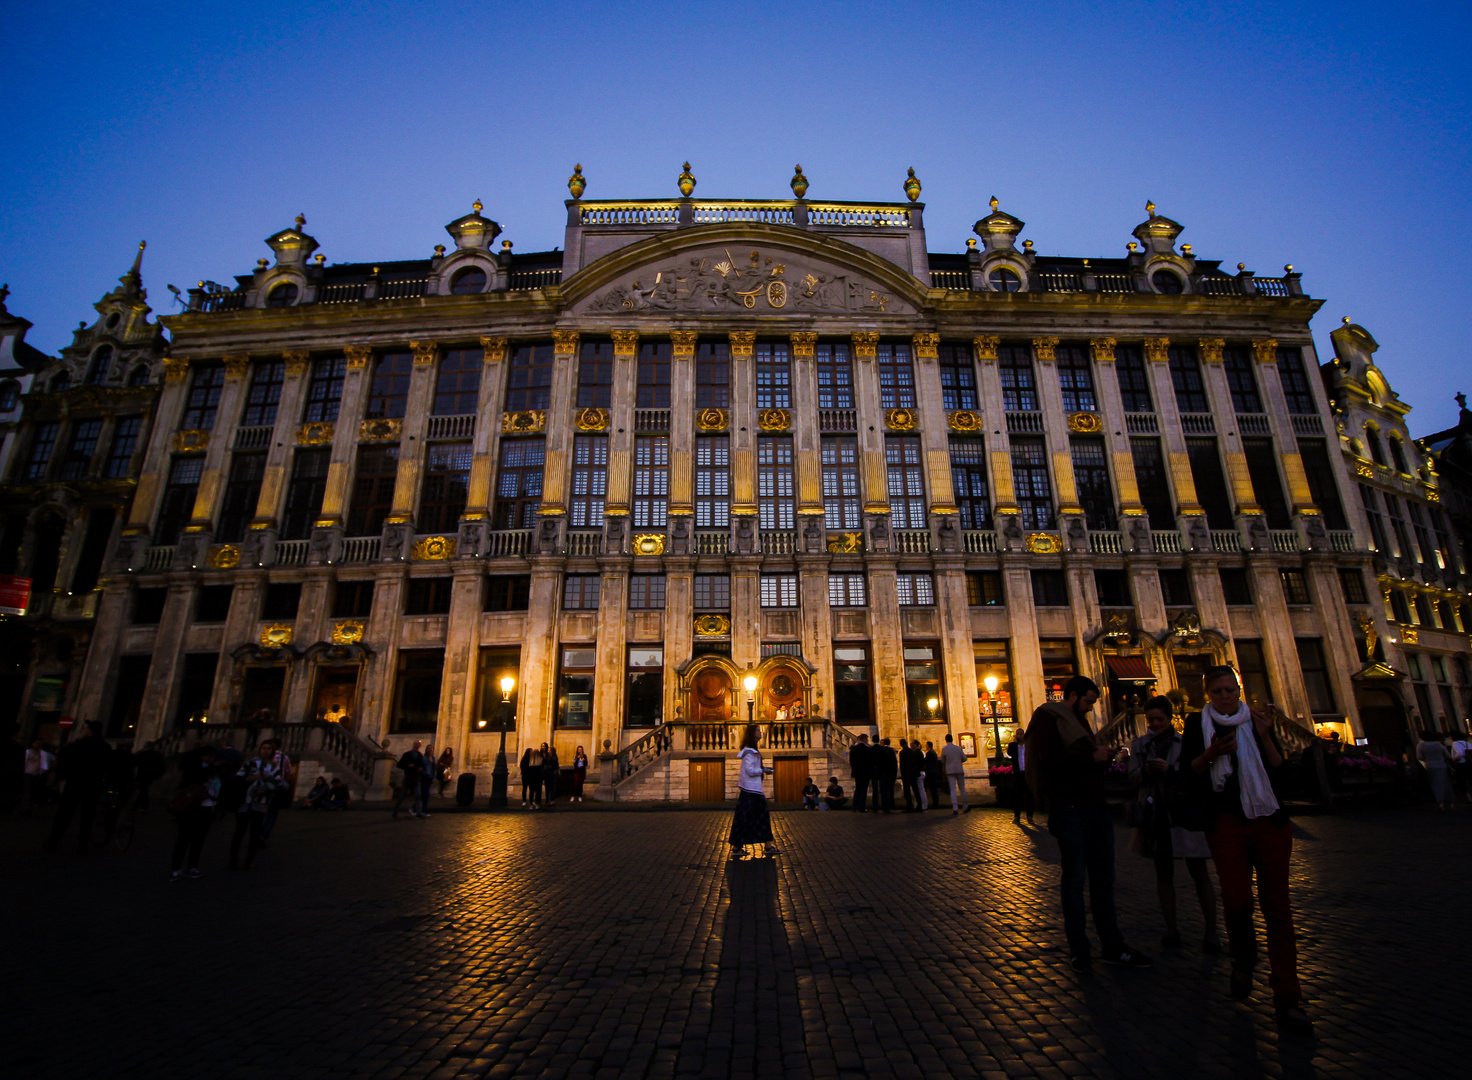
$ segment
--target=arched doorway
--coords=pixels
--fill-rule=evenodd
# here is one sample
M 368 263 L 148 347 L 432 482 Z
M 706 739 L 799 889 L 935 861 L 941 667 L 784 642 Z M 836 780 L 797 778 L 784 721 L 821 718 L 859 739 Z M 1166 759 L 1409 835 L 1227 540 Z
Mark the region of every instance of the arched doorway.
M 789 665 L 779 664 L 770 668 L 764 676 L 757 718 L 758 722 L 767 723 L 802 719 L 806 713 L 804 698 L 805 679 L 797 669 Z
M 1389 689 L 1361 685 L 1356 687 L 1355 694 L 1360 723 L 1371 748 L 1392 758 L 1397 758 L 1409 749 L 1408 728 L 1404 707 L 1398 695 Z
M 730 674 L 723 668 L 716 665 L 708 665 L 695 673 L 691 682 L 692 687 L 690 716 L 691 722 L 699 724 L 729 724 L 733 721 L 732 702 L 732 684 Z

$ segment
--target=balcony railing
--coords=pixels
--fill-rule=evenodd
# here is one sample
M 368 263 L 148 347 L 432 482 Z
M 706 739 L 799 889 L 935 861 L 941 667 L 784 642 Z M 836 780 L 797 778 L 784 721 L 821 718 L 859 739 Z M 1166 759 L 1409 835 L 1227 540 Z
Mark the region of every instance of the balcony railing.
M 306 565 L 309 545 L 309 540 L 278 540 L 275 544 L 275 565 L 282 566 L 289 566 Z
M 971 275 L 969 270 L 935 270 L 930 270 L 931 287 L 938 288 L 969 291 L 971 287 Z
M 1182 430 L 1186 435 L 1213 435 L 1216 431 L 1214 417 L 1211 413 L 1184 413 L 1180 415 Z
M 592 530 L 574 531 L 570 530 L 566 535 L 564 549 L 567 556 L 597 556 L 603 554 L 603 534 L 601 530 Z
M 1130 435 L 1143 434 L 1153 434 L 1158 433 L 1158 417 L 1152 413 L 1127 413 L 1126 418 L 1126 430 Z
M 720 530 L 697 530 L 694 538 L 695 542 L 694 546 L 696 555 L 720 556 L 728 554 L 730 543 L 730 533 L 728 529 Z
M 428 282 L 428 278 L 380 280 L 376 289 L 376 298 L 383 299 L 414 298 L 423 296 Z
M 622 226 L 675 225 L 679 223 L 679 203 L 672 201 L 634 203 L 597 203 L 583 204 L 580 208 L 579 223 L 584 226 Z
M 893 530 L 895 552 L 901 554 L 924 554 L 929 553 L 931 546 L 931 534 L 929 530 Z
M 1349 553 L 1356 551 L 1355 538 L 1353 532 L 1348 530 L 1330 530 L 1329 535 L 1332 548 L 1335 552 L 1344 553 Z
M 1213 551 L 1232 553 L 1241 551 L 1241 536 L 1236 530 L 1210 530 Z
M 693 206 L 694 223 L 699 224 L 710 224 L 728 222 L 751 222 L 788 225 L 794 224 L 793 209 L 789 206 L 785 207 L 778 204 L 746 203 L 737 201 L 726 203 L 698 203 Z
M 320 287 L 317 296 L 317 302 L 321 304 L 329 304 L 359 302 L 363 299 L 365 288 L 365 283 L 326 284 Z
M 342 543 L 341 555 L 339 561 L 343 563 L 367 563 L 377 561 L 380 555 L 381 540 L 379 536 L 345 538 Z
M 1045 272 L 1037 275 L 1042 291 L 1053 292 L 1073 292 L 1082 291 L 1082 283 L 1080 275 L 1075 273 Z
M 1101 273 L 1095 275 L 1099 292 L 1117 294 L 1134 293 L 1136 289 L 1133 276 L 1128 274 L 1109 274 Z
M 245 306 L 246 292 L 235 292 L 206 294 L 200 298 L 198 311 L 206 312 L 222 312 L 243 310 Z
M 1263 297 L 1286 298 L 1292 295 L 1287 281 L 1282 278 L 1267 278 L 1257 277 L 1252 279 L 1256 294 Z
M 236 429 L 234 448 L 238 450 L 259 449 L 269 446 L 274 428 L 270 425 L 262 426 L 240 427 Z
M 145 571 L 165 571 L 171 568 L 175 550 L 175 546 L 170 545 L 166 546 L 153 546 L 148 548 L 145 557 Z
M 1238 278 L 1223 276 L 1203 276 L 1199 279 L 1198 287 L 1201 294 L 1209 296 L 1232 296 L 1241 295 L 1242 291 Z
M 796 531 L 782 530 L 760 530 L 760 549 L 763 554 L 794 554 L 798 549 L 798 535 Z
M 1182 553 L 1182 543 L 1181 534 L 1176 530 L 1165 530 L 1163 531 L 1152 531 L 1151 535 L 1152 543 L 1156 551 L 1160 553 Z
M 909 207 L 900 206 L 863 206 L 835 204 L 809 203 L 808 208 L 809 226 L 865 226 L 907 228 L 911 225 Z
M 1300 539 L 1298 533 L 1293 530 L 1272 530 L 1270 533 L 1272 548 L 1275 552 L 1295 552 L 1300 550 Z
M 1007 429 L 1009 434 L 1040 434 L 1044 432 L 1043 414 L 1039 411 L 1011 411 L 1006 414 Z
M 503 557 L 526 556 L 531 544 L 532 530 L 498 530 L 487 533 L 486 557 Z
M 1096 554 L 1121 554 L 1123 550 L 1123 533 L 1112 531 L 1103 531 L 1097 532 L 1091 531 L 1089 535 L 1090 551 Z
M 1293 429 L 1296 435 L 1311 436 L 1323 434 L 1323 426 L 1322 419 L 1319 415 L 1297 414 L 1291 417 Z
M 671 423 L 671 411 L 667 409 L 639 409 L 635 411 L 634 430 L 640 432 L 669 432 Z
M 1271 428 L 1268 415 L 1262 414 L 1251 414 L 1243 413 L 1236 416 L 1237 428 L 1243 436 L 1271 435 Z
M 518 269 L 512 269 L 508 276 L 508 291 L 524 291 L 552 287 L 560 284 L 562 270 L 560 266 Z
M 969 530 L 964 533 L 964 543 L 965 551 L 970 554 L 996 554 L 996 533 L 992 531 Z
M 433 415 L 429 417 L 426 438 L 430 440 L 465 439 L 474 438 L 476 414 L 461 414 L 459 415 Z
M 857 410 L 852 408 L 819 409 L 819 428 L 821 432 L 854 432 L 858 430 L 857 421 Z

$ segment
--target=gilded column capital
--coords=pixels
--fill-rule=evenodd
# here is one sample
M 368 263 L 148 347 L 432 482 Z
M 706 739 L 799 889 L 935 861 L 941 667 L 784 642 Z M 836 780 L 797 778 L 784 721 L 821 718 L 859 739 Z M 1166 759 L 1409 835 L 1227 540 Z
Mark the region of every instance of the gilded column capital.
M 877 346 L 880 335 L 876 332 L 856 332 L 851 335 L 853 352 L 857 359 L 871 361 L 875 359 L 877 352 Z
M 693 359 L 698 337 L 697 333 L 693 331 L 674 330 L 670 332 L 670 336 L 672 344 L 672 354 L 674 359 Z
M 1211 363 L 1224 363 L 1223 349 L 1225 344 L 1224 339 L 1200 338 L 1198 344 L 1203 362 Z
M 973 349 L 978 360 L 995 362 L 998 357 L 998 351 L 1000 339 L 998 335 L 978 335 L 973 338 Z
M 507 337 L 495 336 L 481 336 L 480 341 L 483 351 L 483 362 L 488 363 L 499 363 L 505 360 L 508 341 Z
M 166 383 L 176 383 L 183 382 L 187 377 L 189 366 L 188 358 L 174 358 L 170 357 L 163 360 Z
M 922 360 L 938 360 L 939 335 L 935 333 L 921 333 L 913 335 L 912 340 L 915 358 Z
M 814 358 L 818 335 L 813 332 L 794 332 L 790 336 L 792 354 L 795 359 L 803 359 L 810 360 Z
M 611 335 L 614 346 L 614 354 L 616 358 L 633 358 L 637 353 L 640 334 L 638 330 L 612 330 Z
M 1253 340 L 1252 345 L 1255 362 L 1261 364 L 1276 363 L 1276 354 L 1278 343 L 1275 338 Z
M 1169 363 L 1168 349 L 1170 344 L 1170 337 L 1156 337 L 1154 338 L 1145 338 L 1143 343 L 1146 356 L 1149 361 L 1157 363 Z
M 248 372 L 250 359 L 249 354 L 228 354 L 223 357 L 226 377 L 233 379 L 244 378 Z
M 577 352 L 580 333 L 575 330 L 559 330 L 553 329 L 554 352 L 559 355 L 571 355 Z
M 1117 342 L 1114 337 L 1092 338 L 1090 344 L 1093 361 L 1097 363 L 1113 363 L 1116 358 L 1115 350 Z
M 1038 360 L 1051 362 L 1056 360 L 1056 350 L 1059 340 L 1057 336 L 1042 336 L 1031 339 Z
M 755 334 L 753 331 L 730 331 L 729 336 L 730 353 L 733 358 L 750 358 L 753 354 Z
M 413 363 L 414 367 L 431 366 L 436 362 L 438 346 L 436 342 L 411 341 L 408 343 L 413 353 Z
M 283 353 L 287 375 L 299 377 L 305 373 L 310 359 L 310 352 L 297 350 L 295 351 L 287 351 Z
M 366 368 L 372 357 L 372 350 L 370 346 L 356 345 L 349 345 L 344 348 L 344 353 L 346 360 L 346 366 L 348 370 L 362 370 Z

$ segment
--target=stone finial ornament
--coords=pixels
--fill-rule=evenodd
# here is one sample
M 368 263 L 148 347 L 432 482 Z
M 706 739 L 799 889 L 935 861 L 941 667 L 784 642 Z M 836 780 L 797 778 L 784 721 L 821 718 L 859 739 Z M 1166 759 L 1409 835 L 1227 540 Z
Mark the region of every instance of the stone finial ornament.
M 796 199 L 803 199 L 808 188 L 808 181 L 802 171 L 802 167 L 799 163 L 795 168 L 794 176 L 790 180 L 790 185 Z
M 907 178 L 904 183 L 903 188 L 906 195 L 909 201 L 913 202 L 917 200 L 921 192 L 922 188 L 920 181 L 916 177 L 914 168 L 909 168 Z
M 691 166 L 687 160 L 683 165 L 683 171 L 678 178 L 677 182 L 682 196 L 689 198 L 697 183 L 696 179 L 690 170 Z
M 580 199 L 586 187 L 586 183 L 585 179 L 582 175 L 581 164 L 576 164 L 572 175 L 568 178 L 567 185 L 573 199 Z

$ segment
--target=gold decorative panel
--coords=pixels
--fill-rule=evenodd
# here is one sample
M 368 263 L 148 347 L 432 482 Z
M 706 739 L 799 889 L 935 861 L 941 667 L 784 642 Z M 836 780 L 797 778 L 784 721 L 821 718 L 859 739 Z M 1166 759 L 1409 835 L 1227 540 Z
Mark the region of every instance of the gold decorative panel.
M 417 539 L 413 545 L 411 558 L 415 561 L 432 561 L 447 560 L 455 557 L 456 547 L 456 541 L 455 537 L 439 536 L 428 536 Z
M 346 620 L 333 623 L 332 634 L 332 640 L 334 644 L 353 644 L 360 643 L 364 636 L 365 628 L 362 622 L 354 620 Z
M 359 435 L 360 441 L 388 441 L 400 438 L 402 433 L 402 420 L 395 418 L 382 418 L 361 421 Z
M 863 551 L 863 542 L 862 533 L 857 531 L 848 531 L 829 537 L 827 548 L 830 553 L 857 553 Z
M 1168 349 L 1171 341 L 1168 337 L 1159 337 L 1157 338 L 1145 338 L 1143 344 L 1147 359 L 1152 362 L 1159 363 L 1169 363 Z
M 1093 361 L 1097 363 L 1105 363 L 1114 362 L 1116 358 L 1115 349 L 1117 339 L 1110 337 L 1092 339 L 1090 343 Z
M 215 545 L 210 550 L 206 559 L 206 566 L 215 569 L 232 569 L 239 566 L 241 559 L 239 547 L 231 544 Z
M 956 410 L 948 414 L 949 426 L 952 431 L 963 433 L 980 433 L 984 427 L 984 419 L 980 413 L 972 410 Z
M 915 410 L 901 408 L 885 410 L 885 421 L 888 428 L 894 431 L 912 431 L 916 429 L 918 420 Z
M 1032 339 L 1034 348 L 1037 358 L 1041 361 L 1054 361 L 1056 357 L 1056 349 L 1059 339 L 1055 336 L 1039 336 Z
M 332 443 L 335 431 L 335 423 L 328 421 L 320 421 L 304 424 L 297 431 L 297 444 L 304 446 L 314 446 Z
M 250 358 L 248 354 L 228 354 L 223 357 L 223 361 L 227 378 L 244 378 L 248 373 Z
M 367 346 L 357 346 L 351 345 L 344 348 L 347 370 L 361 370 L 366 368 L 372 357 L 372 349 Z
M 700 637 L 712 637 L 729 636 L 731 629 L 731 624 L 728 616 L 715 614 L 704 614 L 696 617 L 694 621 L 694 630 L 696 635 Z
M 913 336 L 913 343 L 915 358 L 922 360 L 938 360 L 939 335 L 932 333 L 927 334 L 917 334 Z
M 977 360 L 985 361 L 996 361 L 998 357 L 998 351 L 1000 339 L 998 335 L 978 335 L 973 338 L 973 346 Z
M 575 419 L 575 427 L 581 431 L 606 431 L 610 425 L 610 418 L 607 410 L 600 408 L 584 408 L 577 413 Z
M 1419 644 L 1419 633 L 1418 629 L 1411 627 L 1403 627 L 1401 633 L 1403 643 L 1412 645 Z
M 1278 342 L 1274 339 L 1261 339 L 1252 341 L 1252 347 L 1255 361 L 1260 364 L 1276 363 L 1276 353 Z
M 795 332 L 790 335 L 792 354 L 795 359 L 813 359 L 815 355 L 815 348 L 818 335 L 812 332 Z
M 211 433 L 207 430 L 183 430 L 175 433 L 172 440 L 172 449 L 176 452 L 202 451 L 208 448 Z
M 729 341 L 730 353 L 733 358 L 750 358 L 753 354 L 755 334 L 753 331 L 731 331 L 729 335 Z
M 283 352 L 287 375 L 299 377 L 305 374 L 310 358 L 310 353 L 306 351 L 295 350 Z
M 293 638 L 294 628 L 292 624 L 286 623 L 272 623 L 263 627 L 260 634 L 260 644 L 266 648 L 280 648 L 290 644 Z
M 493 336 L 481 336 L 480 341 L 483 351 L 483 363 L 498 363 L 504 361 L 508 342 L 507 337 Z
M 1096 433 L 1101 431 L 1103 426 L 1101 416 L 1096 412 L 1084 411 L 1067 414 L 1068 426 L 1070 431 L 1080 433 Z
M 666 539 L 665 533 L 642 533 L 632 535 L 632 550 L 635 555 L 650 556 L 662 555 L 665 551 Z
M 790 426 L 790 417 L 787 410 L 778 408 L 760 410 L 758 418 L 758 427 L 764 431 L 787 431 Z
M 698 336 L 695 331 L 671 331 L 672 354 L 674 359 L 693 359 Z
M 437 344 L 432 342 L 409 341 L 410 347 L 413 353 L 413 366 L 433 366 L 437 357 Z
M 530 434 L 543 432 L 546 428 L 546 414 L 544 410 L 523 411 L 503 413 L 502 426 L 502 432 L 508 434 Z
M 637 352 L 640 333 L 636 330 L 614 330 L 610 332 L 613 339 L 615 357 L 634 357 Z
M 577 350 L 580 333 L 575 330 L 553 330 L 554 344 L 555 353 L 559 355 L 574 354 Z
M 876 332 L 857 332 L 852 334 L 852 345 L 854 354 L 858 359 L 871 361 L 875 359 L 880 335 Z
M 705 431 L 725 431 L 729 425 L 729 415 L 727 410 L 718 408 L 706 408 L 697 413 L 695 419 L 695 425 L 698 430 Z
M 1202 361 L 1209 363 L 1224 363 L 1223 349 L 1225 344 L 1224 339 L 1216 339 L 1202 338 L 1198 340 Z
M 1031 553 L 1040 554 L 1053 554 L 1061 551 L 1061 543 L 1060 538 L 1057 534 L 1041 532 L 1027 534 L 1025 540 L 1026 550 Z

